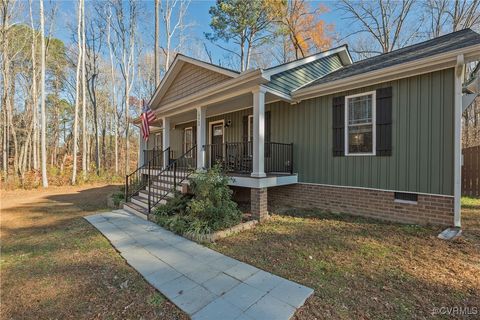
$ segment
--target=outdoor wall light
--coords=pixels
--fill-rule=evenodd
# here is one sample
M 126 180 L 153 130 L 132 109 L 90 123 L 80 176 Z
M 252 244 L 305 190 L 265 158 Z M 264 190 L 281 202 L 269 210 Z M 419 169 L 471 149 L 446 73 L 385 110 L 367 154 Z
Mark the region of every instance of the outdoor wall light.
M 232 123 L 232 121 L 231 120 L 227 120 L 224 126 L 226 128 L 230 127 Z

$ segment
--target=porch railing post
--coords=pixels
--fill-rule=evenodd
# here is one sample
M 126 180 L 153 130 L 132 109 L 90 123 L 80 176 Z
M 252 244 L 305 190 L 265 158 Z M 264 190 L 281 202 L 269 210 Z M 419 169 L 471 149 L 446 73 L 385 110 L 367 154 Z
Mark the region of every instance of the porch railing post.
M 150 215 L 151 207 L 151 161 L 149 161 L 148 166 L 148 172 L 147 183 L 148 189 L 147 187 L 148 195 L 148 212 Z
M 177 186 L 176 183 L 176 175 L 177 163 L 175 162 L 173 166 L 173 175 L 174 185 L 174 189 L 175 191 Z
M 125 182 L 125 202 L 128 202 L 128 175 L 126 175 Z

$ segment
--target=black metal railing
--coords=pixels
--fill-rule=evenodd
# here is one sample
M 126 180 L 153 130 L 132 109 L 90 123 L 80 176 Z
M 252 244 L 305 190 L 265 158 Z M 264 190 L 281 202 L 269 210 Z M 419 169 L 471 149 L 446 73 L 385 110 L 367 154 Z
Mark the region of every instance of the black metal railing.
M 147 180 L 148 202 L 148 213 L 164 199 L 166 198 L 169 193 L 174 193 L 179 185 L 189 177 L 196 170 L 197 164 L 197 150 L 196 146 L 194 146 L 176 159 L 172 161 L 158 174 L 154 174 L 154 168 L 150 165 L 148 168 L 148 177 L 151 178 Z
M 220 144 L 210 144 L 204 146 L 206 162 L 206 167 L 210 169 L 213 165 L 218 164 L 222 166 L 226 172 L 246 174 L 252 172 L 253 166 L 253 146 L 251 141 L 247 142 L 231 142 Z M 270 142 L 265 142 L 265 173 L 288 173 L 293 174 L 293 144 Z
M 265 160 L 264 164 L 266 173 L 288 173 L 293 174 L 293 143 L 289 143 L 265 142 Z
M 158 151 L 149 153 L 145 151 L 154 151 L 152 150 L 144 150 L 144 156 L 147 154 L 149 155 L 148 161 L 144 161 L 144 164 L 131 173 L 126 175 L 125 184 L 125 201 L 128 202 L 131 197 L 136 194 L 147 186 L 148 180 L 148 176 L 146 171 L 148 167 L 153 168 L 159 168 L 163 167 L 164 156 L 165 154 L 170 155 L 170 147 L 162 151 L 158 150 Z M 168 161 L 170 162 L 170 156 Z
M 167 156 L 167 163 L 170 163 L 172 156 L 173 152 L 170 147 L 169 147 L 162 151 L 162 150 L 155 147 L 155 148 L 147 150 L 143 150 L 143 166 L 147 166 L 150 161 L 152 161 L 151 165 L 154 167 L 163 167 L 164 163 L 165 155 Z

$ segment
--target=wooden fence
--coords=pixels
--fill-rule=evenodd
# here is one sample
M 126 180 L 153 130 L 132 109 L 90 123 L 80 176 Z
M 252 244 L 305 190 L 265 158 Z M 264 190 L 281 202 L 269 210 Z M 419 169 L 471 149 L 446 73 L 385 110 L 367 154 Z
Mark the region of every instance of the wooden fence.
M 462 195 L 480 197 L 480 146 L 466 148 L 462 150 L 463 157 L 462 176 Z

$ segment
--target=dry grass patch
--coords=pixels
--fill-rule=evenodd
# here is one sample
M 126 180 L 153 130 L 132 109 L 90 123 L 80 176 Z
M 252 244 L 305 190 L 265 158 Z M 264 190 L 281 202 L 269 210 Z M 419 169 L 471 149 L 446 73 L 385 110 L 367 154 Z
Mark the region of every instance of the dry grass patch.
M 134 319 L 188 319 L 188 317 L 145 282 L 141 276 L 126 263 L 101 234 L 81 217 L 106 208 L 106 195 L 116 190 L 119 186 L 95 186 L 51 188 L 47 190 L 13 191 L 2 192 L 1 238 L 2 244 L 1 267 L 1 301 L 0 318 L 5 319 Z
M 385 319 L 430 318 L 434 307 L 465 306 L 480 308 L 480 234 L 480 201 L 476 200 L 464 208 L 464 237 L 452 242 L 446 242 L 436 238 L 441 229 L 437 227 L 426 227 L 388 223 L 345 215 L 328 214 L 316 211 L 292 211 L 289 216 L 278 216 L 250 231 L 220 241 L 212 247 L 226 254 L 315 289 L 315 294 L 296 315 L 296 319 L 324 319 L 331 318 L 350 319 L 354 318 Z

